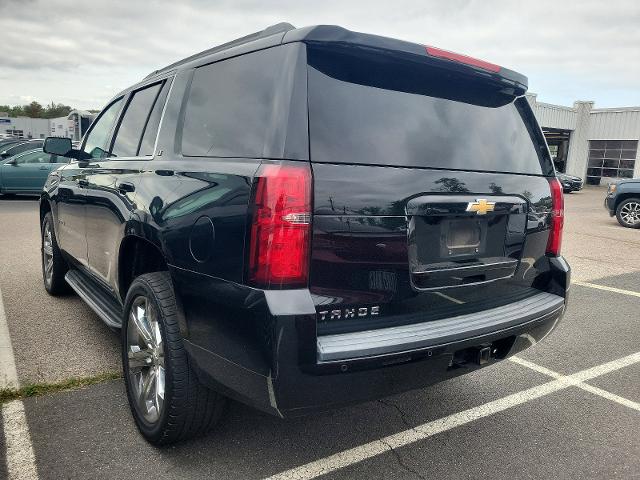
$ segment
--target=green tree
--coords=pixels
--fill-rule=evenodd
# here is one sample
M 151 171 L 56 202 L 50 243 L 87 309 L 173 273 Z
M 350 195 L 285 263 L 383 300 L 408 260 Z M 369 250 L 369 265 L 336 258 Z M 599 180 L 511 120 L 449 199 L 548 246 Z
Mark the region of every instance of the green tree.
M 11 112 L 10 115 L 14 117 L 21 116 L 25 116 L 24 106 L 17 106 L 13 107 Z
M 5 112 L 11 117 L 23 116 L 24 114 L 23 108 L 22 106 L 18 106 L 0 105 L 0 112 Z
M 56 104 L 52 101 L 44 110 L 43 118 L 56 118 L 68 115 L 72 109 L 71 107 L 60 103 Z
M 24 113 L 27 116 L 33 118 L 43 118 L 44 109 L 40 103 L 34 101 L 29 104 L 23 107 Z
M 25 116 L 33 118 L 56 118 L 68 115 L 73 109 L 71 106 L 53 102 L 45 107 L 35 101 L 28 105 L 18 106 L 0 105 L 0 112 L 6 112 L 11 117 Z

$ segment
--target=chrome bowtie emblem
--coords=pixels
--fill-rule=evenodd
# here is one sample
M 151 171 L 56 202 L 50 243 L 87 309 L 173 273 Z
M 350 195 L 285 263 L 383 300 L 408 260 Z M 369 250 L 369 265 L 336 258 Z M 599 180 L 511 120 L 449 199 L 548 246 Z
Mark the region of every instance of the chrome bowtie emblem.
M 480 215 L 484 215 L 488 212 L 494 211 L 495 207 L 495 202 L 490 202 L 485 199 L 478 199 L 474 202 L 469 202 L 466 209 L 467 212 L 474 212 Z

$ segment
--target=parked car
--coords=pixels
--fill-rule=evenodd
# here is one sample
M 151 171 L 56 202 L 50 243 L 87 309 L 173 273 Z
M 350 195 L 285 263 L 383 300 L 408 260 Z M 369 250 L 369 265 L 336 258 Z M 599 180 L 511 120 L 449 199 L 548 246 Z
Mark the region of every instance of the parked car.
M 40 201 L 43 285 L 54 296 L 71 287 L 112 328 L 121 330 L 123 370 L 131 412 L 142 435 L 155 444 L 171 443 L 208 430 L 220 418 L 226 396 L 284 418 L 418 388 L 496 363 L 536 343 L 554 329 L 564 312 L 571 270 L 560 253 L 563 222 L 563 195 L 541 132 L 526 98 L 527 78 L 512 70 L 438 49 L 330 26 L 301 28 L 280 24 L 158 70 L 113 98 L 88 130 L 80 150 L 74 150 L 69 139 L 47 138 L 45 151 L 78 159 L 50 174 Z
M 40 194 L 50 172 L 63 164 L 68 163 L 69 159 L 65 157 L 44 153 L 42 149 L 36 149 L 21 153 L 0 162 L 0 194 L 14 194 L 18 193 L 27 194 Z
M 609 184 L 604 204 L 611 217 L 615 215 L 618 221 L 622 226 L 630 228 L 640 228 L 640 178 L 624 180 Z
M 565 173 L 558 172 L 556 175 L 560 181 L 562 185 L 564 193 L 570 193 L 574 191 L 580 191 L 583 187 L 583 182 L 582 178 L 575 176 L 569 175 Z
M 0 150 L 2 150 L 6 149 L 8 145 L 10 145 L 20 143 L 24 143 L 25 139 L 7 138 L 3 138 L 5 139 L 0 139 Z
M 0 151 L 0 160 L 8 158 L 23 152 L 36 149 L 42 149 L 44 142 L 43 140 L 28 140 L 8 145 Z

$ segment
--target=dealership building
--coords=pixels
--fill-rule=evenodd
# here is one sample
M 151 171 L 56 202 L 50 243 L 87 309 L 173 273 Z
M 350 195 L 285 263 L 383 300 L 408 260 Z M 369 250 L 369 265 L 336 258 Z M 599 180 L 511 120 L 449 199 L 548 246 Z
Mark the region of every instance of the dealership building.
M 614 179 L 623 178 L 640 177 L 640 160 L 638 146 L 640 138 L 640 107 L 602 108 L 594 108 L 594 101 L 575 101 L 572 107 L 561 106 L 538 102 L 536 94 L 526 94 L 546 138 L 557 170 L 581 177 L 591 184 L 606 184 Z
M 48 119 L 24 117 L 10 117 L 5 113 L 0 113 L 0 133 L 19 137 L 30 138 L 44 138 L 48 136 L 57 136 L 70 138 L 74 141 L 79 141 L 89 127 L 96 115 L 87 111 L 77 110 L 72 110 L 68 115 L 61 117 L 52 119 Z
M 15 136 L 29 138 L 44 138 L 49 135 L 50 125 L 50 120 L 48 119 L 24 117 L 10 117 L 5 113 L 0 113 L 0 133 Z

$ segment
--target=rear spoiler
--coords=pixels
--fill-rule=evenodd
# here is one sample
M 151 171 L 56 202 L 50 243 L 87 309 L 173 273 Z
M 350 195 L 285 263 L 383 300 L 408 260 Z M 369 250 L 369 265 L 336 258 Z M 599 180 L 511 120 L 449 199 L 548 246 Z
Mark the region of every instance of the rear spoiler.
M 430 64 L 435 67 L 448 69 L 459 73 L 463 75 L 476 77 L 497 85 L 505 92 L 517 96 L 524 95 L 528 88 L 528 80 L 526 76 L 498 65 L 464 55 L 444 50 L 438 48 L 370 34 L 355 32 L 336 26 L 321 25 L 291 30 L 285 33 L 281 43 L 299 42 L 328 44 L 334 43 L 346 46 L 379 50 L 399 56 L 410 56 L 415 61 L 417 56 L 421 62 Z

